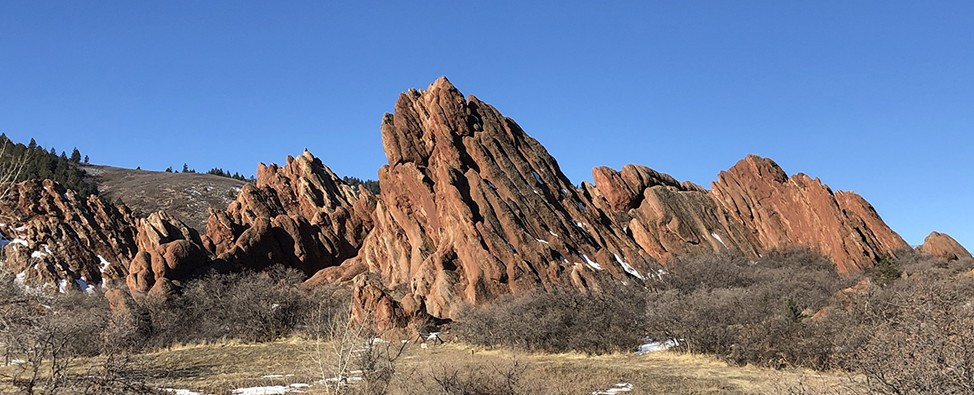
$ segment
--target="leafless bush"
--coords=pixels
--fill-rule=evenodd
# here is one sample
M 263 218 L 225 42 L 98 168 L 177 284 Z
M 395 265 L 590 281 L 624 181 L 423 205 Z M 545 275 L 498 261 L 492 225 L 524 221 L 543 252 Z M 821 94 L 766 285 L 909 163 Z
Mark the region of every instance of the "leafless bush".
M 944 394 L 974 393 L 974 293 L 974 280 L 970 272 L 970 262 L 954 262 L 950 263 L 927 257 L 907 257 L 903 277 L 883 288 L 875 287 L 852 301 L 852 305 L 831 315 L 828 319 L 833 325 L 844 329 L 839 338 L 839 362 L 843 367 L 864 374 L 869 389 L 874 393 L 897 394 L 939 393 Z
M 694 352 L 714 354 L 738 364 L 751 363 L 775 367 L 793 365 L 827 369 L 831 361 L 832 341 L 836 328 L 811 319 L 816 312 L 830 304 L 838 291 L 850 285 L 853 280 L 840 277 L 828 260 L 806 250 L 790 250 L 773 253 L 754 261 L 735 255 L 689 257 L 672 264 L 663 278 L 661 289 L 648 303 L 648 319 L 649 335 L 656 339 L 671 338 L 680 339 L 682 347 Z
M 483 306 L 471 307 L 462 312 L 453 327 L 458 336 L 469 343 L 486 346 L 504 346 L 517 349 L 556 352 L 569 352 L 602 353 L 634 349 L 644 337 L 645 290 L 630 286 L 621 286 L 616 288 L 583 294 L 574 289 L 558 289 L 515 297 L 509 296 Z
M 183 288 L 182 294 L 163 302 L 150 303 L 146 307 L 151 317 L 152 333 L 150 340 L 153 345 L 162 347 L 182 342 L 206 342 L 227 339 L 237 339 L 250 342 L 268 341 L 294 333 L 302 324 L 314 306 L 311 293 L 301 288 L 302 275 L 296 271 L 280 269 L 261 272 L 252 272 L 216 275 L 188 282 Z
M 521 382 L 526 366 L 515 358 L 506 366 L 493 365 L 490 369 L 461 370 L 442 367 L 438 370 L 434 370 L 430 375 L 432 383 L 427 389 L 427 393 L 439 393 L 445 395 L 514 395 L 528 393 Z
M 389 342 L 381 338 L 371 314 L 367 314 L 364 320 L 353 320 L 351 305 L 345 302 L 343 309 L 339 309 L 331 302 L 324 300 L 318 307 L 307 328 L 307 333 L 313 340 L 314 356 L 323 385 L 330 394 L 357 394 L 380 395 L 388 393 L 397 369 L 398 362 L 406 350 L 407 342 Z

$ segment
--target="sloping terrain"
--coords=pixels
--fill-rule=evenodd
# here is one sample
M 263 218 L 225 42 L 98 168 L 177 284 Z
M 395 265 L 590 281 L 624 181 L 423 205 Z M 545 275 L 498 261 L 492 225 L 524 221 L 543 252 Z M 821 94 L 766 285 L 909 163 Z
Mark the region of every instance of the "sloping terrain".
M 164 211 L 195 229 L 201 231 L 205 229 L 210 209 L 223 210 L 233 201 L 246 183 L 232 178 L 207 174 L 189 173 L 173 173 L 128 169 L 107 166 L 87 165 L 83 167 L 90 178 L 94 180 L 102 196 L 111 201 L 121 200 L 140 218 L 157 211 Z

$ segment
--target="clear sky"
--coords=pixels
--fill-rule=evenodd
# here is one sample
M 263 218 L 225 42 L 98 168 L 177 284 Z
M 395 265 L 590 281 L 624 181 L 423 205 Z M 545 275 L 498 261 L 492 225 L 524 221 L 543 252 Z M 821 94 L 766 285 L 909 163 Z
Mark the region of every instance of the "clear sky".
M 233 1 L 0 1 L 0 129 L 17 141 L 35 137 L 40 144 L 64 150 L 77 146 L 96 163 L 158 170 L 184 163 L 202 171 L 216 166 L 252 175 L 258 161 L 279 162 L 308 148 L 339 174 L 373 179 L 384 158 L 378 129 L 382 114 L 392 110 L 398 93 L 411 87 L 422 88 L 444 74 L 461 90 L 493 104 L 546 146 L 574 182 L 588 180 L 593 166 L 638 163 L 705 185 L 748 153 L 772 157 L 789 173 L 806 172 L 840 189 L 860 192 L 909 243 L 918 244 L 931 229 L 947 232 L 974 248 L 974 2 L 823 1 L 807 2 L 759 1 L 566 2 L 422 1 L 371 2 Z

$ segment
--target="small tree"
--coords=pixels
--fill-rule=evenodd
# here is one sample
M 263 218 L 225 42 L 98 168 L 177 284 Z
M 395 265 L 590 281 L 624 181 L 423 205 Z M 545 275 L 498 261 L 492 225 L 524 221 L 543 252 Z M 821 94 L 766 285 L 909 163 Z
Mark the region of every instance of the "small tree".
M 82 159 L 82 157 L 80 151 L 75 147 L 72 152 L 70 158 L 70 160 L 74 163 L 80 163 Z

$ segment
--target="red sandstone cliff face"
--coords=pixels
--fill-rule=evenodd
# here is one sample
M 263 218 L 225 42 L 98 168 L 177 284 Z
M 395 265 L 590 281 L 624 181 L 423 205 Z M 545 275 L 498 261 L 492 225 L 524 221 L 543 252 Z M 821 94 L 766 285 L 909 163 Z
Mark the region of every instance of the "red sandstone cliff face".
M 3 235 L 3 249 L 6 260 L 6 268 L 17 275 L 18 281 L 26 285 L 51 290 L 85 290 L 110 282 L 123 280 L 127 272 L 127 265 L 136 251 L 134 219 L 127 208 L 110 204 L 95 196 L 84 198 L 52 181 L 26 181 L 15 185 L 10 195 L 0 203 L 0 231 Z
M 306 151 L 296 158 L 288 157 L 285 167 L 259 165 L 256 185 L 245 185 L 237 198 L 224 212 L 213 211 L 209 219 L 203 244 L 217 258 L 239 268 L 262 269 L 277 263 L 300 270 L 309 276 L 326 267 L 334 266 L 357 254 L 363 240 L 372 226 L 372 214 L 375 204 L 375 197 L 363 188 L 356 189 L 346 184 L 318 159 Z
M 409 315 L 429 314 L 441 318 L 452 318 L 464 303 L 483 303 L 498 296 L 569 283 L 580 289 L 597 288 L 607 282 L 642 281 L 659 267 L 621 228 L 614 226 L 608 216 L 592 203 L 592 197 L 574 188 L 545 149 L 514 122 L 475 97 L 465 98 L 446 78 L 439 79 L 425 91 L 412 90 L 401 95 L 395 107 L 395 113 L 384 117 L 381 130 L 389 164 L 379 170 L 381 193 L 374 212 L 375 227 L 365 240 L 358 256 L 338 268 L 326 269 L 311 281 L 337 281 L 365 271 L 377 274 L 379 281 L 369 282 L 367 303 L 380 302 L 382 310 L 395 302 Z
M 948 260 L 970 259 L 972 256 L 970 252 L 948 234 L 933 231 L 925 238 L 924 243 L 917 247 L 916 251 L 924 254 L 928 254 Z
M 604 197 L 605 204 L 615 211 L 616 220 L 628 227 L 636 241 L 651 255 L 665 262 L 680 254 L 698 254 L 733 250 L 752 256 L 771 250 L 796 246 L 807 246 L 832 259 L 840 273 L 858 272 L 871 266 L 882 257 L 907 248 L 907 244 L 883 222 L 872 206 L 858 195 L 850 192 L 834 192 L 818 180 L 801 174 L 790 177 L 772 160 L 751 155 L 739 162 L 729 170 L 721 173 L 710 191 L 689 183 L 678 184 L 672 177 L 638 166 L 628 165 L 621 172 L 599 167 L 592 172 L 598 189 Z
M 140 219 L 137 224 L 138 231 L 136 241 L 138 252 L 129 264 L 126 281 L 131 295 L 138 297 L 147 296 L 164 299 L 178 290 L 180 282 L 201 273 L 212 259 L 203 248 L 201 238 L 197 232 L 172 216 L 163 212 L 157 212 L 144 219 Z
M 798 245 L 810 247 L 832 259 L 840 273 L 859 272 L 871 266 L 881 258 L 898 250 L 908 248 L 908 244 L 885 224 L 872 206 L 859 196 L 851 192 L 834 192 L 820 181 L 800 173 L 789 178 L 772 160 L 751 155 L 739 162 L 728 171 L 721 172 L 711 191 L 713 198 L 722 209 L 752 232 L 761 248 L 765 250 Z

